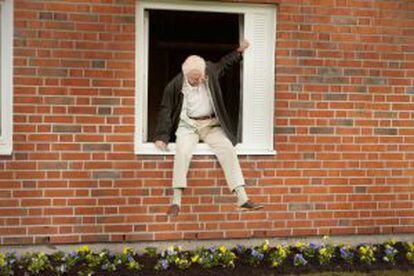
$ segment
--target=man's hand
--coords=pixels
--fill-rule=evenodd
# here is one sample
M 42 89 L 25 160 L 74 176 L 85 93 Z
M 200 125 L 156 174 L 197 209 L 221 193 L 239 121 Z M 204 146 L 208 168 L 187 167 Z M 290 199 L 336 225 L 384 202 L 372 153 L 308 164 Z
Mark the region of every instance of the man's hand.
M 250 45 L 249 41 L 246 39 L 244 39 L 240 44 L 238 49 L 237 47 L 237 51 L 240 52 L 244 52 Z
M 168 151 L 168 148 L 166 143 L 160 140 L 156 140 L 158 141 L 155 141 L 155 146 L 159 149 L 164 151 Z

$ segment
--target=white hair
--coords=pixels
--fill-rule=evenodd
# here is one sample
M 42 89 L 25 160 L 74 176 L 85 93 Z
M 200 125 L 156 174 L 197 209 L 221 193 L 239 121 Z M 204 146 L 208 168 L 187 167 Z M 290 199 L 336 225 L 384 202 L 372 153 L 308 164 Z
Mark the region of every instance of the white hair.
M 183 73 L 185 76 L 191 71 L 195 70 L 200 71 L 204 76 L 205 72 L 206 64 L 205 60 L 201 57 L 196 55 L 192 55 L 188 57 L 187 57 L 183 64 L 182 65 L 182 69 Z

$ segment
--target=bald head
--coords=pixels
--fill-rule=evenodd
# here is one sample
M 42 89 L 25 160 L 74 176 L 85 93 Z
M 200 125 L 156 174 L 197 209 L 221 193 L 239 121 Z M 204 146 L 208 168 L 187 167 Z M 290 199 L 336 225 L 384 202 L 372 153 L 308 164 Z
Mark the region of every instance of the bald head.
M 191 86 L 197 86 L 201 84 L 204 80 L 205 78 L 205 71 L 206 65 L 205 60 L 201 57 L 196 55 L 192 55 L 187 58 L 182 65 L 182 70 L 185 77 Z

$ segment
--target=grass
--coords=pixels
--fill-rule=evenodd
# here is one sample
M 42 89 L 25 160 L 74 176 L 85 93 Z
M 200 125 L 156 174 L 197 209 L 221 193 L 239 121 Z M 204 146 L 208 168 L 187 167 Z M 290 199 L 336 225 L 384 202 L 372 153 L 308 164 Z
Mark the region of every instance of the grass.
M 363 276 L 367 275 L 384 276 L 401 276 L 399 275 L 406 276 L 410 276 L 414 275 L 414 271 L 410 271 L 392 270 L 388 270 L 386 271 L 373 271 L 368 273 L 362 272 L 329 272 L 315 273 L 305 274 L 308 276 Z

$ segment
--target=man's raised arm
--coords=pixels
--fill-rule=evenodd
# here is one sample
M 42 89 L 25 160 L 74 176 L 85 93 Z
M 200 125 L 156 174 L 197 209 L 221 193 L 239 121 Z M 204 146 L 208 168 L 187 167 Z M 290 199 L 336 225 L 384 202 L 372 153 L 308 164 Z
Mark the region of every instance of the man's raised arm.
M 247 41 L 249 40 L 244 39 L 240 44 L 238 48 L 233 51 L 220 59 L 221 60 L 214 65 L 216 65 L 216 69 L 219 77 L 223 76 L 231 67 L 234 64 L 241 61 L 243 57 L 243 53 L 250 45 L 251 44 Z

